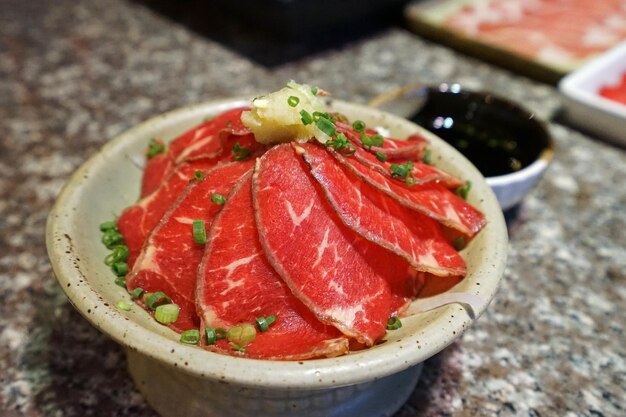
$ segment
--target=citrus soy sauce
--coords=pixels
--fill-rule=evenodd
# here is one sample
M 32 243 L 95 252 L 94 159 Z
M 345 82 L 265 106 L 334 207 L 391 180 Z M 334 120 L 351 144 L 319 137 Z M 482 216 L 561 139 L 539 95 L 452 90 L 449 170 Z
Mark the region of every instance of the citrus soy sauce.
M 455 92 L 432 88 L 428 90 L 426 100 L 422 108 L 409 118 L 443 139 L 465 155 L 479 170 L 486 177 L 503 175 L 517 171 L 529 165 L 537 159 L 543 150 L 549 146 L 549 141 L 540 124 L 533 115 L 512 103 L 488 94 L 475 93 L 462 90 Z

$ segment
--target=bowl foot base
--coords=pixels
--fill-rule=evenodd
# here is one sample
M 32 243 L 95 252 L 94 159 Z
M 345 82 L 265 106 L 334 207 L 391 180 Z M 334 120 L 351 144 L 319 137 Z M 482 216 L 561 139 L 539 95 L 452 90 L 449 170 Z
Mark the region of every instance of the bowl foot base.
M 408 398 L 413 390 L 422 370 L 422 363 L 399 373 L 376 380 L 350 386 L 329 389 L 305 390 L 248 388 L 222 381 L 198 377 L 186 372 L 158 362 L 143 355 L 127 351 L 130 374 L 147 402 L 163 417 L 246 417 L 254 415 L 261 417 L 287 417 L 291 416 L 308 417 L 388 417 L 400 408 Z

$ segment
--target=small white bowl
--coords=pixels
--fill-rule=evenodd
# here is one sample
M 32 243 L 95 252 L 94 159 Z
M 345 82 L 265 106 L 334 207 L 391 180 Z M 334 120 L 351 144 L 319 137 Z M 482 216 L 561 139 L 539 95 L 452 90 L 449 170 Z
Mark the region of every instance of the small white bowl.
M 114 277 L 103 261 L 107 251 L 100 242 L 99 224 L 109 219 L 137 200 L 141 173 L 136 165 L 150 139 L 157 136 L 168 140 L 202 121 L 206 117 L 246 103 L 241 100 L 224 100 L 185 108 L 156 117 L 115 138 L 75 172 L 60 194 L 48 218 L 46 240 L 50 259 L 59 283 L 76 309 L 93 325 L 126 348 L 130 373 L 148 402 L 163 416 L 325 416 L 375 416 L 390 415 L 402 405 L 414 388 L 423 362 L 458 338 L 486 308 L 496 291 L 505 267 L 508 243 L 505 223 L 496 198 L 478 171 L 460 154 L 445 143 L 410 122 L 374 109 L 338 101 L 328 102 L 332 109 L 374 125 L 387 127 L 397 138 L 419 132 L 432 140 L 433 160 L 439 166 L 474 183 L 468 200 L 486 215 L 488 223 L 462 252 L 468 268 L 468 276 L 454 287 L 454 291 L 472 294 L 480 299 L 472 314 L 460 304 L 451 304 L 426 312 L 414 313 L 403 320 L 403 328 L 389 333 L 384 342 L 367 350 L 353 352 L 342 357 L 294 362 L 266 361 L 226 356 L 179 343 L 179 335 L 158 323 L 137 305 L 127 312 L 114 308 L 118 300 L 130 300 L 126 291 L 114 284 Z
M 579 127 L 584 128 L 626 146 L 626 104 L 622 104 L 599 95 L 599 90 L 603 87 L 617 84 L 626 72 L 626 40 L 562 79 L 558 86 L 565 99 L 564 101 L 565 107 L 564 115 L 567 120 Z

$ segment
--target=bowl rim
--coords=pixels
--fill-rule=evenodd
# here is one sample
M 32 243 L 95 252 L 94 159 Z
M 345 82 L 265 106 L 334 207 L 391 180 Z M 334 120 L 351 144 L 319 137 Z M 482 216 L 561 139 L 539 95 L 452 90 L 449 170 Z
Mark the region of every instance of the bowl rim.
M 472 322 L 482 314 L 496 293 L 506 265 L 508 238 L 503 216 L 495 196 L 476 168 L 456 150 L 424 129 L 404 119 L 363 105 L 328 99 L 329 104 L 353 109 L 353 113 L 384 117 L 389 124 L 398 123 L 424 135 L 438 149 L 442 150 L 473 181 L 473 190 L 480 190 L 480 208 L 488 217 L 488 224 L 482 233 L 487 233 L 492 246 L 481 259 L 481 265 L 489 265 L 483 273 L 489 281 L 474 290 L 484 300 L 474 312 L 476 317 L 471 317 L 458 305 L 449 305 L 439 308 L 439 316 L 419 331 L 397 340 L 390 340 L 375 348 L 351 353 L 340 357 L 300 361 L 272 361 L 235 357 L 210 352 L 194 346 L 183 345 L 177 341 L 154 332 L 127 317 L 113 305 L 104 304 L 102 308 L 86 310 L 87 305 L 102 304 L 102 298 L 76 264 L 76 259 L 66 253 L 75 249 L 68 231 L 72 228 L 72 204 L 80 199 L 81 188 L 88 186 L 88 173 L 109 162 L 107 157 L 119 150 L 129 141 L 136 140 L 143 131 L 186 121 L 191 117 L 206 116 L 249 103 L 245 99 L 231 98 L 212 101 L 185 107 L 156 116 L 130 129 L 111 140 L 74 172 L 61 191 L 49 215 L 46 227 L 46 245 L 55 276 L 74 307 L 95 327 L 125 347 L 194 376 L 250 387 L 297 390 L 331 388 L 361 383 L 396 373 L 419 363 L 440 351 L 462 335 Z M 435 329 L 441 320 L 450 322 L 446 338 L 439 334 Z

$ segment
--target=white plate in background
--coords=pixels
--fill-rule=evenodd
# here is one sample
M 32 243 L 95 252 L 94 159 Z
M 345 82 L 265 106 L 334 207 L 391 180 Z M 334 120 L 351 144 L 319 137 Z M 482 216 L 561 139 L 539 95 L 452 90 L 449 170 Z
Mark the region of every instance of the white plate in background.
M 600 96 L 599 91 L 602 87 L 617 85 L 626 71 L 626 41 L 622 43 L 565 77 L 559 83 L 558 88 L 565 98 L 565 118 L 576 126 L 583 128 L 620 143 L 626 146 L 626 105 L 610 99 Z

